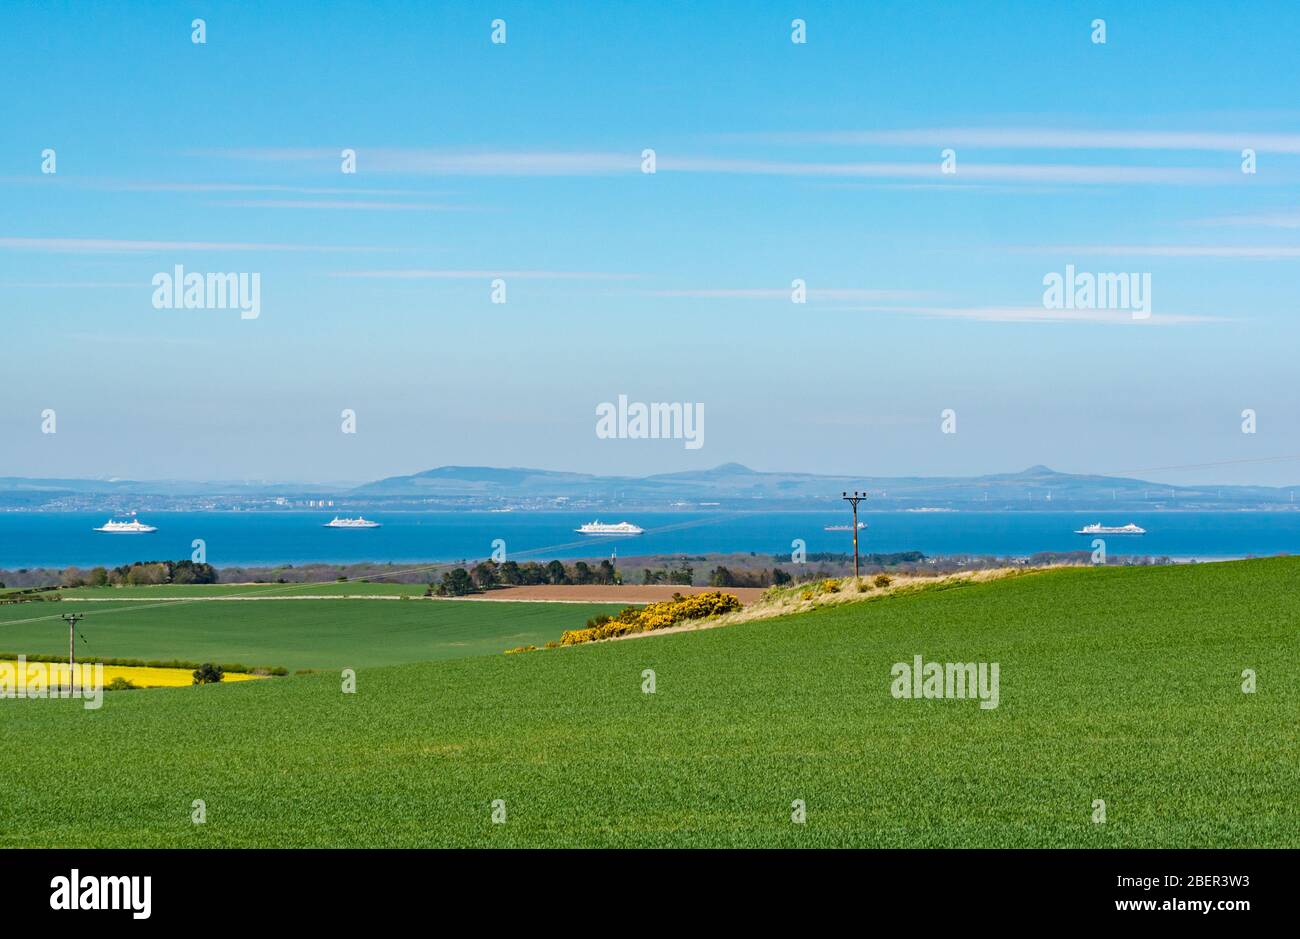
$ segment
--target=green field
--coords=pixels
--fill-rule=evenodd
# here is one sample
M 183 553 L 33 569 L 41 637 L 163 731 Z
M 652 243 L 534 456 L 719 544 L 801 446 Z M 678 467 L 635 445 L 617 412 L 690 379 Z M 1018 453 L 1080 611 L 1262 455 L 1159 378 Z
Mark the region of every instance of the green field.
M 1300 846 L 1300 606 L 1294 591 L 1300 560 L 1271 559 L 1197 566 L 1064 570 L 848 605 L 744 625 L 533 653 L 359 669 L 357 694 L 341 695 L 338 675 L 322 673 L 227 686 L 111 693 L 99 712 L 70 701 L 0 701 L 0 844 L 39 846 L 1015 846 Z M 1000 663 L 1000 707 L 983 711 L 971 700 L 896 700 L 889 694 L 890 666 L 920 653 L 929 661 Z M 505 800 L 507 822 L 491 824 L 490 802 Z M 190 823 L 194 799 L 206 801 L 207 824 Z M 807 824 L 791 823 L 791 802 L 806 802 Z M 641 693 L 645 668 L 657 672 L 657 693 Z M 1259 675 L 1255 694 L 1240 690 L 1246 667 Z M 1106 824 L 1090 821 L 1097 799 L 1106 801 Z M 384 609 L 423 604 L 358 601 Z
M 69 611 L 86 615 L 77 628 L 85 640 L 78 640 L 79 657 L 87 661 L 104 658 L 203 661 L 296 669 L 374 666 L 496 654 L 508 648 L 557 640 L 564 629 L 581 627 L 590 616 L 618 611 L 621 605 L 423 600 L 304 600 L 191 601 L 43 602 L 0 606 L 0 653 L 66 654 L 68 634 L 60 615 Z

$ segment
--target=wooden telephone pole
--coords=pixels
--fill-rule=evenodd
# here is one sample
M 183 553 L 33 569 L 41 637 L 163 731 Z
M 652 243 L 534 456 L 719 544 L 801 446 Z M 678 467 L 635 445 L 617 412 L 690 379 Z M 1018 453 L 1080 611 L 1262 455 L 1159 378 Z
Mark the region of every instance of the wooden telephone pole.
M 70 687 L 75 687 L 75 627 L 77 622 L 84 618 L 84 614 L 63 614 L 62 618 L 69 624 L 69 675 Z
M 859 576 L 858 527 L 857 511 L 859 503 L 867 498 L 866 492 L 860 493 L 855 490 L 851 495 L 847 492 L 842 492 L 842 499 L 850 503 L 852 507 L 852 520 L 854 567 L 854 577 L 856 582 Z

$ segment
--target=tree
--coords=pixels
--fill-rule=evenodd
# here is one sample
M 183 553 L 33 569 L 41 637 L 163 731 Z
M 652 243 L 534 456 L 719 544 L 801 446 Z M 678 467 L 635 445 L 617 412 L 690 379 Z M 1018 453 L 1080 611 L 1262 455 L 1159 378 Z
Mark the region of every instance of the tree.
M 132 565 L 126 575 L 126 582 L 130 585 L 158 585 L 166 582 L 167 572 L 165 565 L 154 562 Z
M 203 663 L 198 669 L 193 672 L 193 685 L 200 685 L 222 682 L 224 676 L 224 670 L 218 665 L 214 665 L 210 663 Z
M 511 585 L 520 585 L 524 582 L 523 575 L 517 562 L 508 560 L 501 564 L 498 573 L 499 579 L 501 583 Z
M 562 584 L 570 582 L 565 570 L 563 563 L 557 560 L 554 560 L 546 566 L 546 570 L 548 581 L 553 584 Z
M 583 561 L 577 561 L 574 566 L 574 572 L 573 579 L 576 584 L 588 584 L 592 582 L 592 573 L 588 564 Z
M 789 583 L 792 579 L 791 575 L 779 568 L 773 568 L 772 573 L 772 581 L 774 585 L 783 585 Z
M 441 583 L 438 591 L 440 595 L 453 596 L 462 596 L 475 592 L 474 584 L 469 574 L 464 568 L 459 567 L 443 574 Z
M 213 584 L 217 582 L 218 576 L 216 569 L 206 563 L 196 563 L 187 559 L 175 563 L 172 575 L 172 582 L 178 584 Z
M 684 563 L 682 568 L 678 569 L 673 569 L 668 572 L 668 583 L 678 585 L 691 585 L 693 582 L 693 568 L 688 564 Z
M 476 564 L 469 573 L 473 583 L 479 589 L 489 588 L 497 585 L 498 579 L 497 566 L 495 562 L 488 560 Z

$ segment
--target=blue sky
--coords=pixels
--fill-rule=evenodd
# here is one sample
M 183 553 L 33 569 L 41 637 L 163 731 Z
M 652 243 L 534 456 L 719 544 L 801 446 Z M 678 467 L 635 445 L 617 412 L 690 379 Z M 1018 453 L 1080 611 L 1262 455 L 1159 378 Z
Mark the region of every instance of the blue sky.
M 742 462 L 759 469 L 908 474 L 1002 472 L 1040 463 L 1071 472 L 1128 472 L 1173 482 L 1298 482 L 1300 406 L 1295 364 L 1300 253 L 1300 11 L 1295 4 L 1127 3 L 422 3 L 4 3 L 0 16 L 0 309 L 6 338 L 0 392 L 0 475 L 362 480 L 455 462 L 640 474 Z M 1150 273 L 1153 315 L 1044 310 L 1042 278 L 1070 264 L 1081 271 Z M 704 403 L 705 446 L 687 450 L 679 440 L 598 440 L 594 407 L 617 398 Z M 154 309 L 151 278 L 180 264 L 188 271 L 260 273 L 262 312 Z M 490 303 L 491 279 L 506 279 L 508 303 Z M 343 408 L 357 411 L 357 434 L 339 432 Z M 957 411 L 957 434 L 940 433 L 942 409 Z M 789 302 L 793 279 L 807 281 L 808 303 Z M 343 148 L 357 151 L 357 173 L 339 172 Z M 192 18 L 206 19 L 207 43 L 191 43 Z M 1244 408 L 1257 411 L 1258 433 L 1240 433 Z M 807 43 L 790 42 L 793 18 L 807 21 Z M 507 43 L 490 42 L 492 19 L 506 20 Z M 40 433 L 44 409 L 57 411 L 57 434 Z M 943 149 L 956 150 L 957 173 L 940 173 Z M 657 173 L 640 172 L 643 149 L 656 150 Z M 1242 149 L 1257 151 L 1257 173 L 1242 173 Z M 1106 19 L 1106 44 L 1091 42 L 1093 19 Z M 41 173 L 44 149 L 56 150 L 57 173 Z

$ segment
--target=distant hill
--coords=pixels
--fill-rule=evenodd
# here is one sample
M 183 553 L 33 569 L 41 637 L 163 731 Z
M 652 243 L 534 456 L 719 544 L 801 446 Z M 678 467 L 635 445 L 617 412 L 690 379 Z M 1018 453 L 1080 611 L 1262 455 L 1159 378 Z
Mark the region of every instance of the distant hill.
M 866 490 L 873 509 L 1097 510 L 1147 508 L 1292 508 L 1292 487 L 1232 486 L 1172 486 L 1134 478 L 1064 473 L 1039 465 L 1018 472 L 967 477 L 910 477 L 824 475 L 792 472 L 761 472 L 734 462 L 712 468 L 639 477 L 599 475 L 518 467 L 445 466 L 353 486 L 324 484 L 0 478 L 0 508 L 36 510 L 123 508 L 153 509 L 299 507 L 311 500 L 331 499 L 336 507 L 445 508 L 451 509 L 601 507 L 656 509 L 714 506 L 730 510 L 819 508 L 838 503 L 842 490 Z
M 1109 504 L 1170 504 L 1275 505 L 1290 504 L 1291 489 L 1253 486 L 1172 486 L 1131 478 L 1061 473 L 1040 465 L 1019 472 L 968 477 L 920 477 L 848 476 L 785 472 L 759 472 L 735 462 L 708 469 L 637 477 L 605 476 L 521 468 L 443 467 L 412 475 L 392 477 L 352 489 L 350 496 L 427 497 L 483 497 L 519 502 L 537 498 L 596 500 L 638 504 L 683 501 L 753 502 L 834 501 L 847 489 L 867 490 L 872 498 L 886 504 L 910 503 L 909 507 L 1025 507 L 1046 508 L 1067 503 L 1103 507 Z
M 260 482 L 256 481 L 217 481 L 149 480 L 0 477 L 0 494 L 31 492 L 84 494 L 89 493 L 117 494 L 190 495 L 294 493 L 322 493 L 346 491 L 346 487 L 330 486 L 326 484 Z
M 445 466 L 410 475 L 390 477 L 362 485 L 350 491 L 354 495 L 419 495 L 436 493 L 465 495 L 480 494 L 490 490 L 506 493 L 510 490 L 540 491 L 548 493 L 559 493 L 578 490 L 597 481 L 615 479 L 617 477 L 600 477 L 583 474 L 521 468 Z

